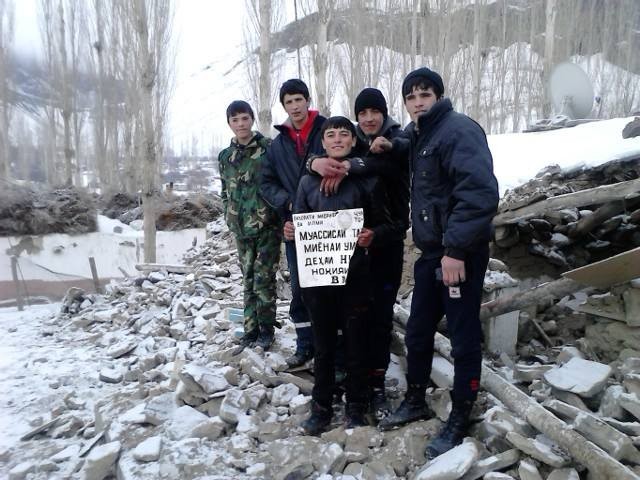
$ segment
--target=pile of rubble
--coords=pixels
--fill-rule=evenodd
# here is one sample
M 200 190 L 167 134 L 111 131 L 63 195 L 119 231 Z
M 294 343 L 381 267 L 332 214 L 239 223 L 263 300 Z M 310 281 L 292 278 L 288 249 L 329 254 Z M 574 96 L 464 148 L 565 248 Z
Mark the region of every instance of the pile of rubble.
M 222 200 L 216 195 L 211 194 L 205 195 L 194 195 L 184 196 L 166 193 L 157 199 L 156 227 L 160 230 L 169 231 L 181 230 L 191 228 L 204 228 L 210 222 L 214 221 L 222 212 Z M 109 218 L 116 219 L 123 223 L 141 228 L 143 219 L 143 208 L 139 197 L 121 193 L 119 193 L 108 199 L 102 213 Z
M 67 293 L 58 316 L 43 326 L 39 334 L 67 341 L 72 331 L 102 351 L 105 361 L 97 380 L 107 386 L 96 403 L 68 394 L 47 414 L 34 421 L 34 428 L 15 448 L 0 452 L 0 462 L 6 464 L 10 479 L 81 478 L 100 480 L 116 475 L 118 479 L 272 478 L 277 479 L 480 479 L 578 479 L 588 465 L 591 478 L 635 477 L 631 470 L 617 461 L 639 465 L 640 411 L 640 352 L 627 355 L 610 365 L 594 361 L 582 347 L 551 348 L 530 337 L 514 361 L 504 355 L 487 362 L 483 374 L 484 390 L 473 414 L 477 422 L 464 444 L 425 465 L 424 450 L 429 439 L 436 433 L 452 407 L 448 393 L 453 372 L 445 340 L 440 337 L 428 401 L 436 416 L 387 433 L 370 426 L 348 430 L 341 427 L 342 405 L 337 403 L 334 427 L 319 437 L 303 436 L 299 424 L 308 414 L 313 377 L 308 370 L 289 372 L 283 358 L 295 348 L 295 331 L 287 317 L 288 299 L 278 300 L 278 318 L 283 324 L 270 351 L 237 348 L 241 325 L 234 322 L 231 308 L 242 307 L 242 286 L 233 239 L 220 220 L 210 226 L 211 238 L 202 246 L 187 253 L 184 266 L 140 267 L 146 274 L 108 285 L 106 296 L 88 294 L 76 288 Z M 404 385 L 402 356 L 394 354 L 387 381 L 388 392 L 397 404 Z M 560 445 L 538 409 L 559 415 L 573 445 Z M 489 288 L 505 288 L 514 284 L 501 263 L 493 261 L 487 276 Z M 286 276 L 278 274 L 279 290 L 286 297 Z M 526 397 L 526 408 L 520 408 L 512 398 Z M 408 307 L 409 297 L 398 308 L 399 317 Z M 586 462 L 576 448 L 588 448 Z M 401 344 L 394 344 L 394 352 L 401 354 Z
M 92 199 L 84 192 L 73 187 L 59 188 L 42 187 L 34 188 L 12 184 L 6 184 L 0 191 L 0 236 L 29 235 L 35 235 L 51 233 L 69 233 L 74 234 L 92 232 L 96 230 L 97 224 L 96 209 Z
M 498 214 L 494 220 L 495 230 L 493 255 L 509 264 L 516 277 L 545 275 L 556 276 L 559 272 L 585 265 L 631 249 L 640 245 L 640 158 L 636 158 L 614 161 L 592 168 L 578 168 L 572 171 L 565 171 L 556 166 L 546 168 L 530 181 L 507 193 L 501 202 Z

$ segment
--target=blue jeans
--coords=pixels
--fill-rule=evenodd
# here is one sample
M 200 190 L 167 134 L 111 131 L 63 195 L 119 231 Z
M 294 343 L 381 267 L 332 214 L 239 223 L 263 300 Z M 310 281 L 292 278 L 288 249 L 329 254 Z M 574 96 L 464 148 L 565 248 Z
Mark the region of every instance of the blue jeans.
M 297 340 L 297 351 L 306 351 L 313 352 L 313 335 L 311 325 L 311 318 L 307 308 L 303 301 L 299 282 L 296 250 L 294 241 L 285 241 L 285 248 L 290 277 L 292 297 L 289 312 L 290 317 L 296 328 Z

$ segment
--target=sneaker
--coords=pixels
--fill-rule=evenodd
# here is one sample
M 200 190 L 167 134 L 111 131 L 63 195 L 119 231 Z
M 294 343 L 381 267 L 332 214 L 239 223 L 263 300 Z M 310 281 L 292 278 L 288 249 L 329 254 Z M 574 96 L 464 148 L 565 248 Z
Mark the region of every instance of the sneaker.
M 409 385 L 405 398 L 396 411 L 383 418 L 379 423 L 378 427 L 382 430 L 387 430 L 398 427 L 410 422 L 432 417 L 432 413 L 426 403 L 425 399 L 426 385 Z
M 368 423 L 365 418 L 366 404 L 362 403 L 353 403 L 349 402 L 351 403 L 347 403 L 345 410 L 346 416 L 346 420 L 345 427 L 346 429 L 359 427 L 364 426 L 368 426 Z
M 293 368 L 300 367 L 313 358 L 313 352 L 310 350 L 302 350 L 298 349 L 293 355 L 289 357 L 285 360 L 289 368 Z
M 256 342 L 256 346 L 260 346 L 265 352 L 270 348 L 274 341 L 274 327 L 270 326 L 260 326 L 259 331 Z
M 316 436 L 325 431 L 331 423 L 333 412 L 331 408 L 327 408 L 320 405 L 317 402 L 313 401 L 311 407 L 311 415 L 306 420 L 301 423 L 301 425 L 306 435 Z

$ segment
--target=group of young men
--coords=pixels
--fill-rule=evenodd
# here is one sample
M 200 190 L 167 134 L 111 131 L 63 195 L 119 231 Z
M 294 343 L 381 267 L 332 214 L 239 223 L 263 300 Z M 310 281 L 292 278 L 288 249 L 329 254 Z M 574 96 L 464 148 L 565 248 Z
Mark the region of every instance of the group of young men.
M 369 411 L 383 430 L 432 416 L 425 399 L 433 355 L 433 343 L 437 324 L 446 314 L 455 368 L 451 415 L 442 429 L 427 447 L 427 457 L 434 458 L 461 442 L 467 431 L 480 380 L 482 335 L 479 314 L 483 282 L 488 260 L 491 220 L 497 209 L 498 188 L 484 131 L 473 119 L 453 111 L 440 75 L 425 67 L 410 72 L 402 83 L 402 96 L 412 122 L 404 129 L 389 116 L 384 94 L 374 88 L 364 88 L 356 98 L 354 108 L 357 127 L 346 117 L 325 118 L 311 108 L 308 87 L 299 79 L 287 80 L 280 88 L 280 101 L 289 117 L 272 142 L 253 130 L 253 111 L 245 101 L 232 101 L 227 110 L 227 120 L 235 136 L 219 158 L 223 200 L 227 224 L 236 237 L 244 281 L 245 329 L 242 346 L 259 345 L 266 350 L 272 345 L 277 324 L 275 314 L 275 277 L 281 241 L 284 237 L 292 294 L 289 313 L 297 334 L 296 352 L 286 360 L 292 369 L 314 359 L 314 381 L 311 414 L 301 425 L 307 434 L 319 434 L 331 424 L 337 381 L 344 373 L 346 428 L 366 425 Z M 352 209 L 363 208 L 365 224 L 358 235 L 345 285 L 300 288 L 292 214 Z M 414 265 L 415 284 L 406 334 L 407 360 L 407 391 L 401 405 L 391 413 L 385 392 L 385 376 L 389 363 L 393 308 L 401 281 L 405 238 L 410 214 L 413 239 L 422 254 Z

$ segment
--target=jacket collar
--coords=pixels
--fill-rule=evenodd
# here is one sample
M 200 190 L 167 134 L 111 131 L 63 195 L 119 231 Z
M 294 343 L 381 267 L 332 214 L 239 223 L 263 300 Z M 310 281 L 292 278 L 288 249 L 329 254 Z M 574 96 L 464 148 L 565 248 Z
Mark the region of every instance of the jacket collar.
M 309 132 L 313 127 L 316 120 L 319 116 L 319 112 L 316 110 L 309 110 L 308 119 L 300 130 L 301 131 L 308 129 Z M 278 125 L 274 125 L 274 128 L 281 133 L 288 135 L 292 131 L 296 131 L 289 117 L 283 123 Z
M 453 110 L 452 104 L 449 98 L 443 98 L 435 103 L 431 109 L 425 114 L 420 115 L 417 120 L 418 132 L 425 132 L 434 127 L 451 111 Z
M 400 127 L 399 123 L 389 116 L 387 116 L 379 132 L 374 136 L 386 136 L 392 128 Z M 365 134 L 361 129 L 360 125 L 356 125 L 356 132 L 359 139 L 360 140 L 368 144 L 369 144 L 370 137 Z
M 256 131 L 257 132 L 253 132 L 253 136 L 249 142 L 249 143 L 245 145 L 239 144 L 236 138 L 232 138 L 230 146 L 239 149 L 254 148 L 258 146 L 258 142 L 264 137 L 261 133 Z

